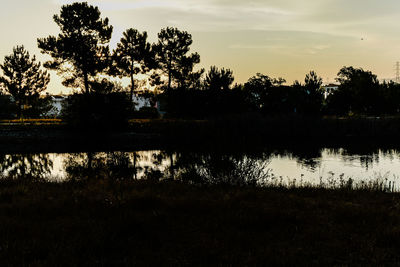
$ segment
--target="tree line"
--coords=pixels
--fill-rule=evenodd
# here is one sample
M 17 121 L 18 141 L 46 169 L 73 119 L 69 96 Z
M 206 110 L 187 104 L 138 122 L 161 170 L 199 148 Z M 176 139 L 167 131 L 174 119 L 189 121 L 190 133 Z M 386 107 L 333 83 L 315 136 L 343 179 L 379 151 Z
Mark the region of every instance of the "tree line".
M 78 2 L 62 6 L 59 14 L 53 16 L 54 22 L 59 26 L 60 32 L 57 36 L 50 36 L 36 40 L 41 53 L 51 56 L 50 60 L 41 65 L 23 46 L 16 46 L 0 67 L 3 74 L 0 78 L 0 86 L 3 92 L 9 93 L 15 100 L 14 107 L 1 98 L 0 116 L 4 116 L 4 109 L 11 105 L 18 117 L 41 115 L 49 106 L 49 102 L 40 98 L 40 94 L 45 91 L 51 79 L 46 69 L 56 71 L 62 78 L 63 85 L 67 87 L 79 88 L 80 92 L 69 96 L 64 109 L 64 118 L 74 121 L 81 121 L 85 125 L 98 121 L 123 121 L 132 114 L 132 98 L 140 83 L 136 76 L 140 74 L 147 75 L 149 84 L 158 90 L 155 96 L 170 117 L 207 118 L 234 113 L 289 114 L 299 114 L 312 116 L 362 114 L 370 115 L 385 114 L 397 114 L 400 110 L 400 86 L 394 83 L 380 83 L 376 75 L 361 68 L 343 67 L 337 75 L 338 89 L 326 96 L 322 88 L 322 79 L 313 70 L 305 76 L 304 82 L 295 81 L 292 85 L 287 85 L 284 78 L 274 78 L 258 73 L 243 84 L 233 84 L 234 78 L 232 70 L 213 66 L 207 71 L 195 68 L 200 61 L 200 54 L 189 51 L 193 41 L 190 33 L 171 27 L 160 29 L 157 42 L 151 44 L 147 39 L 147 32 L 141 32 L 132 28 L 126 30 L 113 52 L 109 45 L 113 29 L 107 18 L 102 18 L 98 7 L 90 5 L 86 2 Z M 109 77 L 130 78 L 130 85 L 127 90 L 117 83 L 112 81 Z

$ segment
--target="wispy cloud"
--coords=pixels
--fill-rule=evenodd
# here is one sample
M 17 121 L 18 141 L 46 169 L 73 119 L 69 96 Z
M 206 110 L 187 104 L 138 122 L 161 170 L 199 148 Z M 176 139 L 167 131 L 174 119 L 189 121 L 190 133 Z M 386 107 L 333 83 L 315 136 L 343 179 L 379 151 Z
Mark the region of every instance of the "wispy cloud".
M 193 49 L 201 53 L 203 65 L 219 64 L 234 68 L 239 79 L 244 79 L 254 71 L 273 71 L 280 68 L 294 76 L 312 67 L 333 76 L 342 64 L 358 66 L 373 69 L 367 66 L 379 66 L 383 72 L 391 72 L 393 63 L 395 61 L 400 40 L 400 28 L 397 24 L 398 16 L 400 12 L 400 0 L 309 0 L 305 1 L 291 0 L 126 0 L 87 0 L 89 4 L 98 6 L 105 16 L 110 17 L 110 23 L 115 26 L 114 36 L 115 40 L 119 39 L 122 31 L 129 27 L 148 31 L 152 41 L 156 40 L 156 33 L 163 27 L 174 26 L 192 33 L 194 40 Z M 45 0 L 59 6 L 77 1 L 78 0 Z M 272 66 L 269 70 L 268 63 Z M 293 66 L 291 70 L 288 66 Z
M 268 49 L 275 48 L 275 49 L 280 47 L 281 46 L 273 45 L 260 45 L 242 44 L 233 44 L 228 46 L 229 49 Z
M 135 9 L 150 8 L 157 8 L 168 7 L 172 4 L 170 2 L 162 1 L 153 1 L 149 0 L 143 1 L 142 0 L 138 1 L 114 1 L 104 0 L 102 1 L 89 1 L 90 4 L 97 6 L 102 10 L 110 10 L 114 11 L 123 10 Z M 76 2 L 76 0 L 55 0 L 56 4 L 61 5 L 70 4 L 74 2 Z

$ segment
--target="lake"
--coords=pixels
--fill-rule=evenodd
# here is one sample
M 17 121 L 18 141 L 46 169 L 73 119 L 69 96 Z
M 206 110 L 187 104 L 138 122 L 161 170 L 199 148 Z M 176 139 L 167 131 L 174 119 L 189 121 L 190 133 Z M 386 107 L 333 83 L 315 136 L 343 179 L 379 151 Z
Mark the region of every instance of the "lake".
M 6 154 L 0 155 L 0 172 L 5 176 L 16 178 L 24 177 L 43 178 L 53 181 L 60 181 L 85 177 L 92 178 L 108 176 L 117 179 L 178 179 L 193 183 L 204 183 L 213 184 L 218 183 L 243 184 L 299 186 L 314 186 L 337 187 L 349 183 L 361 185 L 376 182 L 398 192 L 400 184 L 399 178 L 400 170 L 400 150 L 394 149 L 367 149 L 329 148 L 265 149 L 255 152 L 231 152 L 167 151 L 159 150 L 124 152 L 125 151 L 103 152 L 63 153 L 13 154 Z

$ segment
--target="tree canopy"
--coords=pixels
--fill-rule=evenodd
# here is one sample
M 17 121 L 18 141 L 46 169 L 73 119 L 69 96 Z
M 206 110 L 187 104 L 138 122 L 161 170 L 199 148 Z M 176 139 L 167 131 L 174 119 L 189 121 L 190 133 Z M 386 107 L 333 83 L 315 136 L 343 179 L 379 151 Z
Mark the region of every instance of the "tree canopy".
M 200 55 L 197 53 L 187 54 L 190 50 L 190 45 L 193 43 L 191 34 L 185 31 L 181 31 L 176 28 L 168 27 L 161 30 L 158 34 L 158 42 L 154 47 L 156 54 L 156 61 L 160 70 L 168 77 L 167 84 L 167 90 L 171 89 L 173 85 L 181 88 L 188 87 L 194 82 L 199 79 L 204 70 L 201 70 L 197 72 L 193 72 L 194 65 L 200 62 Z
M 31 57 L 28 51 L 21 45 L 14 48 L 12 54 L 4 57 L 4 63 L 0 67 L 4 75 L 0 77 L 0 85 L 5 91 L 12 95 L 15 100 L 18 107 L 19 113 L 18 115 L 23 116 L 23 109 L 27 106 L 31 105 L 47 87 L 50 80 L 50 76 L 46 71 L 41 69 L 41 64 L 37 62 L 35 56 Z
M 38 39 L 38 45 L 42 53 L 48 54 L 54 59 L 45 63 L 45 67 L 56 71 L 64 77 L 63 85 L 76 88 L 81 87 L 86 93 L 90 93 L 90 79 L 95 77 L 99 73 L 103 72 L 109 65 L 109 49 L 108 44 L 110 40 L 113 28 L 112 26 L 108 25 L 108 18 L 102 19 L 99 9 L 84 2 L 80 3 L 75 2 L 71 4 L 62 6 L 61 11 L 59 15 L 54 15 L 53 19 L 59 27 L 61 31 L 58 36 L 50 36 Z
M 138 74 L 144 74 L 148 72 L 155 64 L 152 53 L 151 48 L 151 44 L 147 40 L 147 32 L 140 33 L 137 29 L 130 28 L 123 33 L 123 36 L 117 46 L 113 53 L 115 67 L 118 75 L 122 76 L 126 76 L 130 78 L 131 82 L 130 95 L 130 99 L 132 99 L 135 86 L 135 81 L 134 76 Z
M 206 89 L 213 90 L 229 90 L 234 80 L 233 73 L 230 69 L 225 69 L 223 68 L 219 69 L 215 66 L 212 66 L 206 75 L 204 82 L 204 85 Z
M 320 113 L 322 107 L 323 99 L 323 92 L 321 89 L 322 83 L 322 78 L 317 75 L 315 71 L 310 71 L 305 77 L 304 91 L 304 95 L 303 97 L 304 101 L 303 106 L 304 107 L 303 111 L 306 113 L 315 115 Z
M 369 114 L 377 111 L 381 92 L 379 82 L 376 75 L 370 71 L 366 71 L 361 68 L 348 67 L 344 67 L 338 72 L 336 80 L 340 83 L 338 90 L 332 94 L 329 99 L 329 105 L 331 109 L 341 114 L 346 114 L 350 112 L 353 112 Z

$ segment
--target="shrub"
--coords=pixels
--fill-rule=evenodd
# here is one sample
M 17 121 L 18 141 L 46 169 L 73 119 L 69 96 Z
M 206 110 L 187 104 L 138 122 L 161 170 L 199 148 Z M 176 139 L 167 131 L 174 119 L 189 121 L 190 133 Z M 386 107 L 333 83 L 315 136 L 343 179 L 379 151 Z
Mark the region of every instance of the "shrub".
M 48 114 L 52 108 L 52 98 L 49 96 L 47 96 L 42 98 L 38 97 L 31 99 L 31 104 L 28 108 L 24 110 L 24 117 L 27 118 L 35 118 L 46 117 L 46 114 Z
M 134 119 L 135 118 L 142 119 L 155 119 L 159 118 L 159 113 L 157 109 L 158 108 L 152 107 L 141 107 L 139 111 L 135 111 L 133 114 Z
M 127 126 L 128 118 L 130 111 L 130 103 L 128 98 L 125 93 L 110 93 L 106 94 L 100 93 L 94 93 L 90 94 L 74 94 L 69 96 L 63 108 L 63 118 L 67 124 L 75 128 L 86 129 L 92 129 L 113 130 L 123 128 Z
M 12 101 L 10 96 L 0 94 L 0 118 L 3 119 L 8 119 L 15 118 L 17 113 L 17 107 L 14 101 Z

